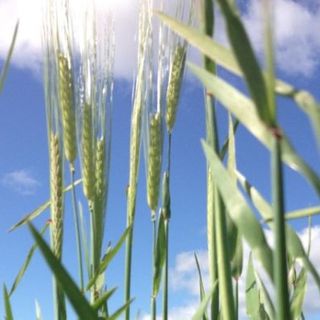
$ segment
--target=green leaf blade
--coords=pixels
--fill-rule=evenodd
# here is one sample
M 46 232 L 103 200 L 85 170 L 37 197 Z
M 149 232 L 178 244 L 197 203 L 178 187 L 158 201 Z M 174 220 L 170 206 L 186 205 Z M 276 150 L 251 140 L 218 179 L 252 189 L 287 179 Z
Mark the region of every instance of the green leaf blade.
M 90 305 L 68 273 L 59 261 L 54 255 L 49 247 L 35 228 L 29 223 L 28 225 L 32 235 L 44 257 L 47 263 L 69 300 L 75 311 L 81 319 L 98 320 L 98 317 L 95 311 Z

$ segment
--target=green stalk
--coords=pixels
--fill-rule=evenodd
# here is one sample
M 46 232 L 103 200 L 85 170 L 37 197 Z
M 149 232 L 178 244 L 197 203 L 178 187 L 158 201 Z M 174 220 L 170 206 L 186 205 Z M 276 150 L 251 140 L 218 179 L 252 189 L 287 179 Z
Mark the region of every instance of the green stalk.
M 238 319 L 239 317 L 239 281 L 240 280 L 236 279 L 235 286 L 235 318 Z
M 275 248 L 274 251 L 274 274 L 276 290 L 276 320 L 290 320 L 291 318 L 290 311 L 287 268 L 287 256 L 286 243 L 285 228 L 284 205 L 283 178 L 281 155 L 281 135 L 276 127 L 274 134 L 273 141 L 272 164 L 273 203 L 274 215 Z
M 165 236 L 165 249 L 166 247 L 165 254 L 164 270 L 163 281 L 163 320 L 167 320 L 168 318 L 168 260 L 169 254 L 168 256 L 169 246 L 169 225 L 171 212 L 170 211 L 170 207 L 166 209 L 166 215 L 164 220 Z M 168 191 L 167 189 L 168 195 L 168 203 L 165 203 L 165 205 L 170 206 L 170 181 L 171 159 L 171 152 L 172 138 L 172 134 L 173 133 L 169 132 L 168 137 L 168 154 L 167 152 L 168 165 L 167 170 L 169 179 L 168 182 Z
M 132 252 L 133 232 L 133 220 L 132 222 L 128 221 L 127 224 L 128 225 L 132 224 L 132 226 L 129 231 L 128 235 L 126 239 L 126 243 L 125 264 L 125 301 L 130 301 L 130 292 L 131 286 L 130 288 L 131 280 L 131 274 L 132 256 Z M 131 309 L 127 308 L 125 314 L 125 320 L 130 320 L 130 310 Z
M 214 188 L 215 190 L 212 174 L 208 164 L 207 166 L 207 233 L 208 237 L 207 241 L 209 261 L 209 266 L 210 282 L 212 286 L 218 279 L 217 256 L 215 226 L 215 220 L 214 203 L 216 199 L 214 197 Z M 215 101 L 213 97 L 205 93 L 205 105 L 206 127 L 206 140 L 218 153 L 218 137 L 216 121 L 215 106 Z M 214 2 L 211 0 L 203 0 L 201 15 L 202 29 L 205 34 L 212 37 L 214 33 Z M 217 319 L 219 312 L 219 289 L 218 285 L 212 296 L 210 310 L 211 308 L 211 319 Z M 206 70 L 216 75 L 216 65 L 212 60 L 205 56 L 204 55 L 203 62 Z
M 168 261 L 169 241 L 169 218 L 167 218 L 164 220 L 164 224 L 166 240 L 165 246 L 166 246 L 165 258 L 164 267 L 163 288 L 163 320 L 167 320 L 168 318 Z
M 231 270 L 230 261 L 228 250 L 228 241 L 226 223 L 226 214 L 225 209 L 220 196 L 216 188 L 215 200 L 216 198 L 215 209 L 215 216 L 216 220 L 215 227 L 217 246 L 218 275 L 219 282 L 220 286 L 219 287 L 221 303 L 221 312 L 223 320 L 234 320 L 235 318 L 234 298 L 233 294 Z
M 77 249 L 78 263 L 79 271 L 80 283 L 80 287 L 82 293 L 84 290 L 84 285 L 83 268 L 82 247 L 82 245 L 80 233 L 80 228 L 79 215 L 78 208 L 76 200 L 75 183 L 75 171 L 74 167 L 71 163 L 70 166 L 70 174 L 71 178 L 72 194 L 72 202 L 74 218 L 76 230 L 76 237 Z
M 155 212 L 152 212 L 152 216 L 153 232 L 153 245 L 152 262 L 153 278 L 154 280 L 155 270 L 155 264 L 156 246 L 157 237 L 156 222 L 156 216 Z M 152 320 L 156 320 L 156 296 L 153 295 L 153 285 L 152 287 L 151 306 L 151 314 Z

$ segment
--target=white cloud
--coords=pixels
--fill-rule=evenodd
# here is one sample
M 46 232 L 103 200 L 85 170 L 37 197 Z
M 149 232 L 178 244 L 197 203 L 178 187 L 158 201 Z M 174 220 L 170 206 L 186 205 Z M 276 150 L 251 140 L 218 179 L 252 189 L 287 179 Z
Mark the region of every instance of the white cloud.
M 312 11 L 308 8 L 306 2 L 289 0 L 274 0 L 276 22 L 277 58 L 280 68 L 290 74 L 297 74 L 309 76 L 319 67 L 320 38 L 315 30 L 320 30 L 320 11 L 319 6 L 314 6 Z M 0 0 L 0 57 L 4 57 L 8 49 L 16 20 L 20 17 L 20 27 L 13 62 L 17 66 L 34 70 L 38 70 L 42 60 L 41 49 L 41 16 L 43 0 Z M 117 76 L 131 78 L 136 64 L 136 41 L 138 14 L 138 0 L 97 0 L 98 11 L 105 10 L 108 5 L 113 8 L 115 17 L 116 47 L 115 72 Z M 251 0 L 247 5 L 245 21 L 252 39 L 257 50 L 261 52 L 263 47 L 262 40 L 260 2 Z M 218 17 L 217 35 L 220 40 L 225 39 L 221 17 Z M 79 8 L 79 0 L 75 0 Z M 174 2 L 169 1 L 171 7 Z
M 195 311 L 198 304 L 194 302 L 198 298 L 199 292 L 199 284 L 198 275 L 195 262 L 194 252 L 182 252 L 176 256 L 174 267 L 170 271 L 170 284 L 175 292 L 183 292 L 190 300 L 190 304 L 171 310 L 176 315 L 172 319 L 180 320 L 185 319 L 190 319 L 189 314 Z M 304 304 L 304 310 L 306 314 L 319 313 L 320 311 L 319 301 L 320 297 L 318 289 L 310 274 L 308 276 L 308 284 L 306 296 Z M 239 291 L 240 313 L 241 317 L 246 318 L 245 305 L 245 279 L 247 266 L 247 262 L 250 250 L 248 245 L 244 244 L 244 263 L 242 276 L 239 282 Z M 312 228 L 312 243 L 310 255 L 310 258 L 317 270 L 320 270 L 320 253 L 318 249 L 320 242 L 320 226 L 316 226 Z M 208 258 L 206 250 L 199 250 L 197 253 L 201 268 L 205 286 L 208 287 L 209 281 Z M 268 290 L 273 293 L 273 289 L 267 277 L 258 263 L 255 263 L 257 269 L 263 280 L 267 285 Z M 299 235 L 305 248 L 307 247 L 308 237 L 308 230 L 306 229 L 299 232 Z M 267 230 L 266 236 L 270 245 L 273 237 L 271 232 Z M 274 294 L 270 294 L 272 298 Z
M 2 185 L 23 195 L 33 195 L 36 191 L 39 186 L 40 186 L 40 182 L 34 178 L 32 174 L 26 170 L 16 170 L 18 171 L 14 171 L 4 174 L 1 180 Z
M 275 26 L 276 54 L 279 68 L 289 74 L 298 74 L 306 76 L 310 76 L 319 66 L 320 39 L 316 31 L 320 29 L 320 11 L 319 7 L 312 10 L 308 7 L 306 3 L 289 0 L 274 0 Z M 245 17 L 246 25 L 256 49 L 261 52 L 263 51 L 262 28 L 262 24 L 261 1 L 251 1 L 251 2 Z

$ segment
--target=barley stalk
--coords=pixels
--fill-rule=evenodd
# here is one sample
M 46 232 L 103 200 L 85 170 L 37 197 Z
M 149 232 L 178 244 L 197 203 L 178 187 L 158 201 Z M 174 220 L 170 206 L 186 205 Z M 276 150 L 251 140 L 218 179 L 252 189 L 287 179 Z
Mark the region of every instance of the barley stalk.
M 186 54 L 186 50 L 185 46 L 178 44 L 173 55 L 172 62 L 170 67 L 166 101 L 167 101 L 166 122 L 168 131 L 171 132 L 175 123 L 180 92 L 183 74 L 185 63 Z
M 63 133 L 64 141 L 64 147 L 66 159 L 73 164 L 75 160 L 77 152 L 76 147 L 76 126 L 74 106 L 73 99 L 73 91 L 72 72 L 70 62 L 66 56 L 59 54 L 58 57 L 58 69 L 59 95 L 60 105 L 62 117 Z
M 58 135 L 51 133 L 50 140 L 50 178 L 51 200 L 51 208 L 52 230 L 52 240 L 53 250 L 57 258 L 61 259 L 62 248 L 63 226 L 63 187 L 62 166 L 62 162 L 60 150 L 59 139 Z
M 147 199 L 150 209 L 154 212 L 158 206 L 159 190 L 161 167 L 161 120 L 160 113 L 158 112 L 151 116 L 149 134 L 148 162 L 148 168 L 147 175 L 148 173 L 147 182 Z
M 81 145 L 82 143 L 82 167 L 83 183 L 83 187 L 84 193 L 88 200 L 93 200 L 95 194 L 94 185 L 95 185 L 94 180 L 94 173 L 93 144 L 92 133 L 93 135 L 92 128 L 92 110 L 90 104 L 85 103 L 83 113 L 82 138 Z

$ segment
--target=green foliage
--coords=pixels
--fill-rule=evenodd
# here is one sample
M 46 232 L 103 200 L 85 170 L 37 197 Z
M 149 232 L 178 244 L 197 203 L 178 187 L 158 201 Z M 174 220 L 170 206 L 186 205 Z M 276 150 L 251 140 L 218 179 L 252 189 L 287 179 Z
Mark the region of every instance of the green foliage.
M 2 92 L 4 84 L 8 71 L 10 63 L 14 48 L 18 33 L 19 26 L 19 22 L 18 20 L 15 26 L 14 33 L 12 38 L 10 47 L 3 67 L 2 68 L 0 75 L 0 93 Z
M 98 317 L 95 311 L 80 291 L 76 284 L 57 258 L 56 258 L 50 248 L 42 238 L 40 234 L 30 223 L 29 225 L 30 230 L 34 239 L 42 253 L 48 265 L 49 266 L 62 289 L 65 293 L 73 307 L 76 312 L 80 318 L 84 318 L 90 320 L 98 320 Z
M 152 319 L 157 319 L 156 306 L 158 294 L 162 289 L 162 319 L 167 320 L 169 316 L 169 229 L 171 214 L 171 195 L 170 191 L 171 169 L 171 148 L 172 130 L 175 123 L 188 45 L 194 45 L 203 56 L 203 67 L 188 63 L 190 71 L 203 83 L 205 91 L 204 107 L 205 115 L 206 140 L 202 142 L 207 168 L 207 237 L 209 265 L 209 290 L 205 291 L 203 276 L 196 253 L 195 258 L 199 280 L 199 305 L 192 320 L 238 319 L 238 282 L 241 277 L 244 262 L 243 241 L 247 242 L 252 251 L 249 258 L 246 279 L 246 307 L 249 318 L 258 320 L 303 318 L 303 305 L 307 288 L 307 279 L 309 274 L 320 291 L 320 276 L 309 256 L 310 248 L 305 250 L 296 231 L 286 221 L 320 214 L 319 205 L 284 213 L 284 190 L 287 182 L 282 178 L 282 162 L 307 180 L 316 193 L 320 196 L 320 174 L 309 165 L 302 154 L 298 154 L 293 147 L 295 142 L 286 137 L 276 116 L 277 95 L 291 99 L 309 119 L 319 147 L 320 143 L 320 105 L 310 93 L 275 78 L 271 15 L 269 6 L 265 7 L 265 43 L 266 71 L 260 66 L 234 0 L 199 0 L 200 16 L 200 28 L 194 28 L 193 17 L 184 1 L 179 1 L 174 19 L 158 11 L 157 15 L 170 31 L 161 27 L 158 82 L 154 93 L 153 39 L 152 0 L 141 0 L 138 43 L 138 66 L 132 102 L 129 175 L 127 195 L 127 227 L 113 248 L 109 245 L 102 257 L 106 216 L 111 130 L 111 115 L 106 110 L 111 107 L 113 83 L 112 79 L 113 49 L 111 26 L 103 32 L 109 37 L 99 39 L 95 18 L 86 24 L 86 39 L 91 36 L 93 41 L 87 41 L 80 55 L 80 86 L 73 81 L 79 75 L 73 63 L 75 53 L 71 39 L 73 38 L 68 6 L 65 5 L 63 33 L 55 18 L 50 18 L 45 28 L 45 83 L 48 132 L 61 136 L 59 129 L 72 125 L 72 134 L 65 134 L 61 144 L 70 149 L 66 156 L 71 162 L 71 184 L 58 194 L 72 191 L 78 247 L 78 264 L 80 268 L 80 285 L 74 281 L 60 259 L 52 251 L 42 237 L 47 225 L 40 233 L 29 223 L 52 205 L 50 199 L 20 220 L 10 231 L 28 223 L 34 242 L 9 292 L 4 285 L 3 291 L 6 319 L 13 320 L 10 299 L 24 276 L 36 249 L 40 250 L 54 277 L 59 300 L 66 296 L 80 319 L 115 320 L 124 314 L 125 320 L 130 320 L 132 259 L 133 255 L 133 229 L 135 217 L 144 115 L 151 110 L 156 122 L 147 133 L 146 142 L 150 142 L 148 156 L 157 156 L 155 164 L 149 163 L 147 184 L 150 193 L 148 199 L 154 225 L 154 239 L 151 283 Z M 272 183 L 273 202 L 271 206 L 237 169 L 237 158 L 241 150 L 236 150 L 236 131 L 241 125 L 270 152 L 273 165 L 269 173 Z M 115 312 L 109 314 L 109 303 L 117 289 L 108 287 L 108 267 L 120 251 L 126 242 L 124 302 Z M 214 40 L 216 4 L 220 6 L 231 48 L 227 49 Z M 225 107 L 229 117 L 229 129 L 224 145 L 220 146 L 220 129 L 216 117 L 216 102 Z M 219 66 L 239 77 L 247 87 L 249 96 L 215 72 Z M 9 52 L 0 76 L 0 93 L 3 88 L 18 31 L 17 23 Z M 267 282 L 261 278 L 254 262 L 260 262 L 277 294 L 274 305 L 269 293 Z M 87 207 L 77 203 L 75 186 L 83 181 Z M 79 102 L 78 111 L 72 106 L 65 116 L 58 107 L 59 98 L 70 107 L 72 102 Z M 76 145 L 81 145 L 81 178 L 73 183 L 78 163 Z M 67 316 L 64 304 L 56 300 L 57 320 L 65 320 Z M 266 240 L 265 229 L 267 224 L 276 240 L 275 250 L 271 249 Z M 166 170 L 162 170 L 162 141 L 167 137 L 167 149 Z M 162 202 L 159 217 L 155 216 L 159 195 L 158 186 L 162 174 Z M 303 263 L 297 277 L 292 275 L 297 260 Z M 47 14 L 57 10 L 55 2 L 51 0 Z M 83 212 L 86 208 L 90 216 L 90 229 Z M 82 271 L 83 253 L 87 267 L 87 276 Z M 166 117 L 167 133 L 162 130 L 162 119 Z M 40 309 L 36 304 L 36 319 L 41 319 Z M 94 18 L 94 6 L 86 9 Z M 61 164 L 61 187 L 65 178 Z M 186 14 L 190 14 L 188 24 L 183 23 Z M 168 88 L 166 98 L 163 90 L 166 84 Z M 155 114 L 153 96 L 157 97 Z M 75 110 L 82 114 L 75 120 Z M 173 38 L 167 42 L 166 33 Z M 59 243 L 61 253 L 64 242 Z M 84 280 L 89 284 L 84 289 Z M 256 211 L 262 218 L 257 218 Z

